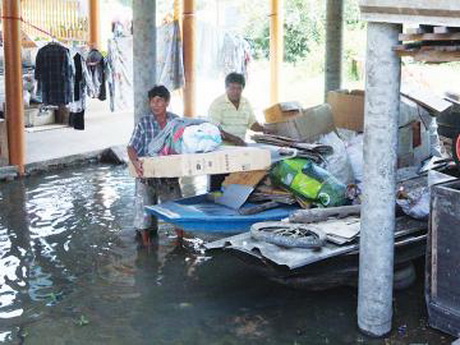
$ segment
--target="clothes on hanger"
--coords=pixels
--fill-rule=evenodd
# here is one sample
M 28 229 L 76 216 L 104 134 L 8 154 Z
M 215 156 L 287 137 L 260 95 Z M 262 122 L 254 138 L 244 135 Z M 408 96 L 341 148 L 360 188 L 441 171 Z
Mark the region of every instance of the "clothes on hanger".
M 69 105 L 70 116 L 69 117 L 69 125 L 75 129 L 84 130 L 84 119 L 86 107 L 87 106 L 86 101 L 88 94 L 94 93 L 94 89 L 84 56 L 80 51 L 74 49 L 72 59 L 75 70 L 75 75 L 73 83 L 73 101 Z
M 72 82 L 74 75 L 73 66 L 68 49 L 62 45 L 56 42 L 51 42 L 39 50 L 37 54 L 35 68 L 35 78 L 38 82 L 38 89 L 40 93 L 41 99 L 44 105 L 66 105 L 72 101 Z
M 93 98 L 97 98 L 102 101 L 106 99 L 106 74 L 105 67 L 106 63 L 105 59 L 101 53 L 96 49 L 92 49 L 89 53 L 86 59 L 86 62 L 92 82 L 94 86 L 94 91 L 89 95 Z

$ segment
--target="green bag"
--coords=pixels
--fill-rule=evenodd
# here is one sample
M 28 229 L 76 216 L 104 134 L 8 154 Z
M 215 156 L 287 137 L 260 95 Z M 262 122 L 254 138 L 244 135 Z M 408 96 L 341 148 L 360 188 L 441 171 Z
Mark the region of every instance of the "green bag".
M 296 158 L 292 158 L 276 163 L 270 172 L 270 176 L 273 182 L 282 186 L 288 189 L 297 195 L 307 200 L 312 201 L 325 207 L 340 206 L 350 202 L 346 197 L 346 186 L 340 182 L 326 170 L 320 167 L 308 159 Z

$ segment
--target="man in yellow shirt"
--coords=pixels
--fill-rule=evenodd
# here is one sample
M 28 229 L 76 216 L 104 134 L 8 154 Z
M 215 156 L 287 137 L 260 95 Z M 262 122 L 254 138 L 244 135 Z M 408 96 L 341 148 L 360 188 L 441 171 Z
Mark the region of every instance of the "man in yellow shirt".
M 247 129 L 258 131 L 263 131 L 263 127 L 257 122 L 252 108 L 249 102 L 246 98 L 242 97 L 242 93 L 245 86 L 245 79 L 243 75 L 238 73 L 230 73 L 225 79 L 225 83 L 226 93 L 214 100 L 209 109 L 208 116 L 211 122 L 219 126 L 224 141 L 239 145 L 246 145 L 244 141 Z
M 225 83 L 226 93 L 214 100 L 209 109 L 208 116 L 211 122 L 219 126 L 223 140 L 236 145 L 245 146 L 246 144 L 244 140 L 248 129 L 256 131 L 263 131 L 263 126 L 257 122 L 252 108 L 248 100 L 242 96 L 242 92 L 245 86 L 245 79 L 243 75 L 238 73 L 229 73 L 225 79 Z M 210 191 L 219 190 L 223 181 L 228 174 L 222 174 L 218 175 L 212 175 L 210 179 Z

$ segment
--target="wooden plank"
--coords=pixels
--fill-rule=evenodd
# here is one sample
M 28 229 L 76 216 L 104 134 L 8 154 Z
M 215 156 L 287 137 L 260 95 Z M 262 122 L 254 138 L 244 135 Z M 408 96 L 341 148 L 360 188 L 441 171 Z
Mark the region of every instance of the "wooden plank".
M 224 186 L 232 184 L 236 184 L 252 186 L 254 187 L 268 174 L 268 170 L 256 170 L 254 171 L 238 172 L 232 173 L 228 176 L 227 176 L 222 184 Z
M 428 92 L 418 89 L 410 89 L 406 87 L 402 86 L 401 89 L 401 94 L 402 94 L 413 101 L 430 110 L 439 113 L 441 113 L 452 107 L 452 103 L 447 101 Z
M 351 206 L 345 206 L 326 208 L 319 208 L 304 210 L 299 210 L 292 212 L 288 220 L 293 223 L 307 223 L 318 222 L 327 220 L 331 218 L 342 218 L 347 217 L 353 215 L 359 215 L 361 211 L 361 205 L 353 205 Z
M 404 57 L 409 56 L 413 58 L 417 61 L 432 63 L 452 62 L 456 61 L 460 61 L 460 51 L 452 52 L 444 51 L 426 50 L 428 51 L 395 51 L 400 57 Z
M 402 41 L 445 41 L 460 40 L 460 32 L 454 32 L 452 33 L 445 33 L 441 34 L 437 33 L 413 34 L 408 34 L 404 33 L 399 35 L 399 40 Z
M 433 28 L 433 33 L 440 34 L 452 33 L 456 32 L 460 32 L 460 27 L 451 27 L 441 26 L 437 26 Z

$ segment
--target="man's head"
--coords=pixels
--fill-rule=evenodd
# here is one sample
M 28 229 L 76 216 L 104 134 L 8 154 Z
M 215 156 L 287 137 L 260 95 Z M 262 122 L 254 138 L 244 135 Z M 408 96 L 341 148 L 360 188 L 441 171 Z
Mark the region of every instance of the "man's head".
M 225 84 L 227 96 L 231 102 L 239 102 L 241 97 L 242 92 L 245 86 L 245 79 L 243 75 L 238 73 L 233 72 L 233 73 L 228 74 L 226 78 L 225 79 Z
M 148 95 L 150 107 L 152 111 L 155 115 L 164 115 L 169 104 L 170 100 L 170 92 L 165 86 L 161 85 L 155 85 L 150 91 L 149 89 Z

